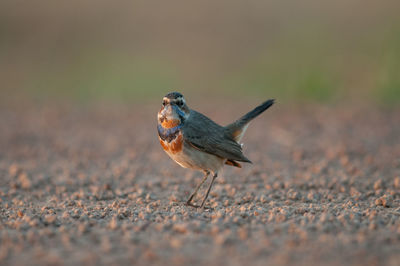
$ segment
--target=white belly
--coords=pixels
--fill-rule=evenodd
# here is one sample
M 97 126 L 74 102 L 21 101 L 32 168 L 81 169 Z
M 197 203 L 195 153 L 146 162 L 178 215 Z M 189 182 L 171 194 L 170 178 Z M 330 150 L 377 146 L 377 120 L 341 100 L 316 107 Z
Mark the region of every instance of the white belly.
M 217 172 L 223 166 L 225 159 L 208 153 L 203 152 L 185 143 L 184 147 L 181 152 L 176 153 L 172 153 L 167 151 L 167 154 L 176 162 L 180 165 L 185 168 L 189 168 L 199 170 L 208 170 L 213 172 Z

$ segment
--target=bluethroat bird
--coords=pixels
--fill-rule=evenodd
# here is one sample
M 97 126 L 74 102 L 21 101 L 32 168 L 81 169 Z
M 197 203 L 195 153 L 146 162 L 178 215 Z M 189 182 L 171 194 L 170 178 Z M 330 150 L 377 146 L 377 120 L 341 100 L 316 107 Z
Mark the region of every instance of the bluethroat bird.
M 266 101 L 234 122 L 224 127 L 219 125 L 204 115 L 189 108 L 182 94 L 177 92 L 172 92 L 164 96 L 161 109 L 158 113 L 158 134 L 161 145 L 168 155 L 177 163 L 183 167 L 203 171 L 204 175 L 203 179 L 197 186 L 187 201 L 187 205 L 195 207 L 199 207 L 192 204 L 192 200 L 209 175 L 212 174 L 212 179 L 200 206 L 200 208 L 203 208 L 212 186 L 217 176 L 218 171 L 222 168 L 224 164 L 241 168 L 240 162 L 246 162 L 251 163 L 251 161 L 243 155 L 241 140 L 248 126 L 250 121 L 259 115 L 274 104 L 274 100 L 272 99 Z

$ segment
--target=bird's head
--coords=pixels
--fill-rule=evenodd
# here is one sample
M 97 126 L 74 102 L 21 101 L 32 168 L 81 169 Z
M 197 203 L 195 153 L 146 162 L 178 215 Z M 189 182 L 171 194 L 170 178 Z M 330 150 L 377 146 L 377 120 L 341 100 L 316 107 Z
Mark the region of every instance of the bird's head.
M 178 92 L 172 92 L 164 96 L 161 109 L 158 113 L 158 122 L 165 128 L 172 128 L 182 124 L 189 117 L 190 111 L 182 94 Z

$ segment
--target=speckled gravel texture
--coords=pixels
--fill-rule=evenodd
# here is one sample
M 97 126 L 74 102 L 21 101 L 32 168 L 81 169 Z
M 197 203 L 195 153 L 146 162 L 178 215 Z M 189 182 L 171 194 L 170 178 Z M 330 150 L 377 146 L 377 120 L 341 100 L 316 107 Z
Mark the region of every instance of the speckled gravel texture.
M 384 110 L 373 108 L 306 106 L 289 107 L 278 103 L 251 124 L 243 140 L 245 153 L 254 163 L 244 164 L 242 169 L 226 166 L 217 179 L 203 212 L 184 205 L 185 201 L 201 178 L 202 173 L 180 168 L 163 152 L 157 138 L 155 119 L 159 106 L 159 101 L 141 106 L 140 104 L 75 106 L 70 104 L 2 106 L 0 112 L 0 265 L 121 265 L 126 264 L 151 265 L 400 265 L 400 109 Z M 212 100 L 209 105 L 191 104 L 222 124 L 229 123 L 260 101 L 230 102 L 222 107 Z M 196 201 L 203 195 L 205 187 Z

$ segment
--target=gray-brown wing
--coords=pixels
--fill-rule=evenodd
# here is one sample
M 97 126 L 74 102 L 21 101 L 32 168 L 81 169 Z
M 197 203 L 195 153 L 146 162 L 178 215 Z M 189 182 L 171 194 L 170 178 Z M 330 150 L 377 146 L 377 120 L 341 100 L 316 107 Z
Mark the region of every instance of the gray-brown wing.
M 227 159 L 246 162 L 252 162 L 244 156 L 240 145 L 235 141 L 229 137 L 227 130 L 223 127 L 217 124 L 205 116 L 195 111 L 191 110 L 191 113 L 188 119 L 183 125 L 182 130 L 185 140 L 194 147 L 205 152 Z

